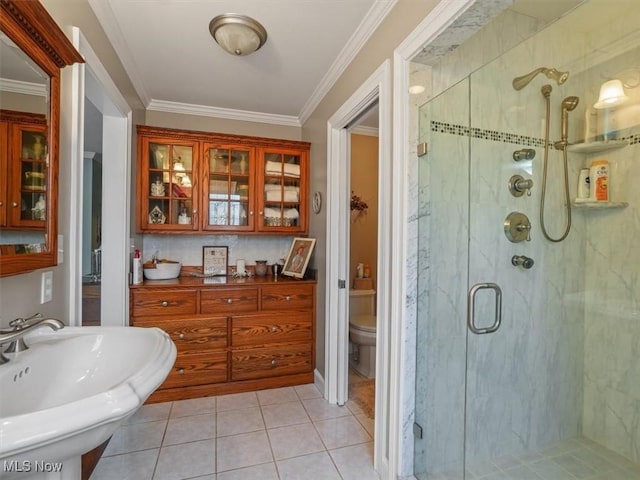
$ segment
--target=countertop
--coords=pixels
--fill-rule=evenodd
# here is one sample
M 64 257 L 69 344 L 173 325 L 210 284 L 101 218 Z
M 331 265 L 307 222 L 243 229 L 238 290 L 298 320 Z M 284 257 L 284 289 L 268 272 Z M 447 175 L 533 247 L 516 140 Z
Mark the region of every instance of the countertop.
M 164 280 L 149 280 L 145 279 L 142 284 L 131 284 L 129 288 L 133 289 L 149 287 L 181 287 L 220 286 L 238 286 L 253 285 L 257 286 L 279 284 L 316 284 L 316 279 L 299 279 L 281 275 L 275 276 L 271 275 L 246 277 L 220 276 L 204 278 L 192 276 L 186 274 L 174 279 Z

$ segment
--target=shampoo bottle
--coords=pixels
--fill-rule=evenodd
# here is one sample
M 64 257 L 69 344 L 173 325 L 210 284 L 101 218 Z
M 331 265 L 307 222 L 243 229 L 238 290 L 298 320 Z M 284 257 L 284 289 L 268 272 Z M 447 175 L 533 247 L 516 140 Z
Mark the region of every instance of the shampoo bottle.
M 609 161 L 601 159 L 591 162 L 589 175 L 590 181 L 590 197 L 591 201 L 605 202 L 609 201 Z
M 141 284 L 143 281 L 143 269 L 140 251 L 139 249 L 136 249 L 134 254 L 133 263 L 133 267 L 132 284 Z

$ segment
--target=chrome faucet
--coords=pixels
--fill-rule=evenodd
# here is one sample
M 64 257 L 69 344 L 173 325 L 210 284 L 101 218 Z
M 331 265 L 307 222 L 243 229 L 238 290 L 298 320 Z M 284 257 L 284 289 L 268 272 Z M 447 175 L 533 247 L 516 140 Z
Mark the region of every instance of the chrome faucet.
M 23 351 L 29 348 L 24 341 L 23 336 L 41 326 L 48 326 L 54 330 L 58 330 L 64 327 L 64 323 L 59 320 L 51 318 L 44 319 L 41 313 L 37 313 L 27 318 L 18 318 L 10 322 L 11 329 L 7 330 L 0 330 L 0 347 L 8 343 L 10 344 L 4 352 L 0 351 L 0 365 L 8 362 L 10 360 L 2 353 L 15 353 Z

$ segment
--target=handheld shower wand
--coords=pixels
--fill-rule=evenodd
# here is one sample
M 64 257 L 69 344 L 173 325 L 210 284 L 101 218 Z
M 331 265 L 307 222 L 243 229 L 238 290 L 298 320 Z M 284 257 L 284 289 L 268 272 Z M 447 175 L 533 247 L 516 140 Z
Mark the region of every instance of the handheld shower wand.
M 566 97 L 561 104 L 561 140 L 554 144 L 555 148 L 560 149 L 563 155 L 564 185 L 566 216 L 567 218 L 565 231 L 559 238 L 554 238 L 549 235 L 546 229 L 544 216 L 547 178 L 548 153 L 550 144 L 549 137 L 550 109 L 550 103 L 551 85 L 544 85 L 541 91 L 545 100 L 546 106 L 545 139 L 545 148 L 543 162 L 543 179 L 541 192 L 540 209 L 540 222 L 543 235 L 551 242 L 559 242 L 563 240 L 568 236 L 571 226 L 572 221 L 571 216 L 571 206 L 569 193 L 567 157 L 568 135 L 568 112 L 574 110 L 577 106 L 579 102 L 579 98 L 575 96 Z
M 560 142 L 556 142 L 554 145 L 556 149 L 566 148 L 568 144 L 568 112 L 574 110 L 577 106 L 579 102 L 579 97 L 575 96 L 570 96 L 565 98 L 562 102 L 561 107 L 561 138 Z

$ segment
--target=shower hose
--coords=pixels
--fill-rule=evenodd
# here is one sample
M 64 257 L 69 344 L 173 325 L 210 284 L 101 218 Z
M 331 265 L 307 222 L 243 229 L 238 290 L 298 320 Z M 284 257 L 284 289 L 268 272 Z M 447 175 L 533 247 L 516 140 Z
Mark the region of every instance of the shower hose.
M 566 238 L 569 233 L 571 226 L 571 210 L 568 181 L 567 148 L 566 142 L 562 143 L 563 164 L 564 168 L 564 186 L 566 214 L 567 219 L 566 226 L 564 233 L 560 238 L 552 238 L 546 230 L 544 217 L 547 176 L 548 159 L 550 144 L 549 135 L 550 113 L 550 88 L 548 92 L 543 91 L 546 103 L 545 147 L 543 161 L 543 179 L 541 192 L 540 211 L 540 222 L 542 232 L 545 238 L 552 242 L 560 242 Z

